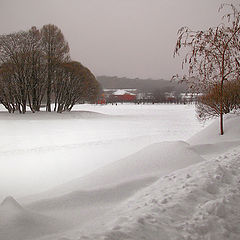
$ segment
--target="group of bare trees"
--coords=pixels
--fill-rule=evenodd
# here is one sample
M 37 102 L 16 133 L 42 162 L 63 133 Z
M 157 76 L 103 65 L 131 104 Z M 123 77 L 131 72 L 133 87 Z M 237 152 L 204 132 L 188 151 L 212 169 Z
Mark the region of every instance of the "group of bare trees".
M 187 53 L 183 59 L 183 67 L 187 65 L 188 73 L 181 80 L 188 83 L 189 87 L 195 91 L 203 93 L 203 96 L 199 98 L 198 111 L 200 118 L 206 118 L 214 116 L 220 116 L 220 134 L 223 135 L 223 115 L 232 111 L 240 108 L 240 12 L 237 7 L 231 4 L 223 4 L 219 10 L 230 8 L 229 13 L 223 16 L 223 22 L 216 27 L 212 27 L 206 30 L 194 31 L 186 27 L 181 28 L 178 33 L 178 37 L 175 49 L 174 55 L 178 55 L 182 48 L 187 49 Z
M 43 26 L 40 30 L 33 26 L 29 31 L 22 31 L 15 33 L 0 36 L 0 101 L 10 113 L 17 111 L 21 113 L 25 113 L 28 105 L 32 112 L 40 111 L 40 107 L 44 104 L 48 112 L 53 110 L 59 112 L 70 111 L 75 103 L 86 100 L 90 101 L 95 99 L 99 92 L 99 85 L 91 71 L 78 62 L 71 61 L 68 44 L 65 39 L 61 31 L 57 26 L 49 24 Z M 54 109 L 50 109 L 52 104 L 54 104 Z

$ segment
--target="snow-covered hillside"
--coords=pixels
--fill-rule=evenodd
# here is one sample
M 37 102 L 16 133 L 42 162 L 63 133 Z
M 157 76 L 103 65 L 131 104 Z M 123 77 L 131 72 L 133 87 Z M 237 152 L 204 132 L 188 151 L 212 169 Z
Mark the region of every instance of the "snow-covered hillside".
M 135 148 L 135 152 L 128 152 L 128 155 L 105 164 L 90 173 L 76 178 L 45 191 L 19 199 L 19 203 L 11 197 L 6 198 L 0 207 L 0 240 L 32 239 L 45 240 L 78 240 L 82 239 L 127 240 L 137 240 L 141 239 L 154 240 L 226 240 L 240 240 L 240 129 L 238 116 L 227 116 L 225 122 L 225 136 L 218 136 L 218 120 L 188 139 L 170 139 L 173 141 L 155 141 L 144 142 L 139 149 Z M 115 116 L 118 120 L 121 118 L 128 119 L 124 126 L 134 120 L 138 132 L 144 126 L 151 132 L 158 131 L 156 123 L 152 125 L 148 115 L 144 117 L 143 110 L 141 120 L 137 118 L 138 114 L 133 110 L 128 114 L 128 118 L 122 114 Z M 97 112 L 104 114 L 104 108 Z M 186 106 L 180 106 L 187 112 Z M 141 122 L 146 120 L 146 126 Z

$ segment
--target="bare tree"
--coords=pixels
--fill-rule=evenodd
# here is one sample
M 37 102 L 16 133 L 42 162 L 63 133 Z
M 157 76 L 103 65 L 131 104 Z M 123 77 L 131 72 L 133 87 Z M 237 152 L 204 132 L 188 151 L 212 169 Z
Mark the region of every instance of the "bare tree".
M 23 31 L 11 34 L 5 35 L 0 36 L 0 62 L 3 66 L 5 79 L 6 80 L 2 82 L 6 88 L 6 85 L 11 88 L 11 93 L 14 98 L 15 103 L 15 107 L 21 114 L 26 112 L 27 101 L 33 112 L 40 110 L 41 101 L 43 97 L 45 89 L 45 72 L 44 55 L 42 54 L 41 39 L 40 33 L 34 26 L 28 31 L 23 32 Z M 6 81 L 8 78 L 8 84 Z
M 178 38 L 174 52 L 174 56 L 178 55 L 183 47 L 187 49 L 187 53 L 183 59 L 182 64 L 183 68 L 187 66 L 188 74 L 183 77 L 182 80 L 188 83 L 190 87 L 196 91 L 205 91 L 212 88 L 218 83 L 220 88 L 219 102 L 220 130 L 220 134 L 224 135 L 223 126 L 223 95 L 224 83 L 231 80 L 240 79 L 240 70 L 239 66 L 240 60 L 240 13 L 236 7 L 231 4 L 225 4 L 220 7 L 220 11 L 224 7 L 231 7 L 231 12 L 223 17 L 223 22 L 217 27 L 212 27 L 207 30 L 194 31 L 185 26 L 178 31 Z
M 53 85 L 55 100 L 55 105 L 54 110 L 60 113 L 64 111 L 70 111 L 75 104 L 80 101 L 90 101 L 94 98 L 97 98 L 99 91 L 100 87 L 94 76 L 90 71 L 90 70 L 85 67 L 80 63 L 75 61 L 71 61 L 73 62 L 68 62 L 61 64 L 56 72 L 56 79 Z
M 215 117 L 220 115 L 221 106 L 220 102 L 222 101 L 222 110 L 223 114 L 225 114 L 236 111 L 239 109 L 240 105 L 240 82 L 237 80 L 233 81 L 227 81 L 224 83 L 223 92 L 221 92 L 221 87 L 220 83 L 211 88 L 205 93 L 201 96 L 199 97 L 197 105 L 197 114 L 199 118 L 205 120 L 210 118 Z
M 69 53 L 69 47 L 61 31 L 57 26 L 50 24 L 47 25 L 44 25 L 41 30 L 41 35 L 43 50 L 43 52 L 46 58 L 47 70 L 47 86 L 46 99 L 47 97 L 46 110 L 50 112 L 51 112 L 51 100 L 52 86 L 54 79 L 53 79 L 55 75 L 54 72 L 55 71 L 57 66 L 63 62 L 67 62 L 70 58 Z
M 92 101 L 97 95 L 100 89 L 99 85 L 91 71 L 78 62 L 70 61 L 69 48 L 60 30 L 55 25 L 44 25 L 40 32 L 36 27 L 32 27 L 29 31 L 21 31 L 16 33 L 0 36 L 0 101 L 11 113 L 17 111 L 21 113 L 25 113 L 28 104 L 32 112 L 39 111 L 43 98 L 46 97 L 47 104 L 46 111 L 51 111 L 51 100 L 55 99 L 55 106 L 54 110 L 58 112 L 70 111 L 75 104 L 80 101 Z
M 36 27 L 32 27 L 28 32 L 28 37 L 29 53 L 28 70 L 29 68 L 28 90 L 28 98 L 29 106 L 32 111 L 32 112 L 39 111 L 40 111 L 41 102 L 42 102 L 45 93 L 46 87 L 46 64 L 45 57 L 43 53 L 43 48 L 41 42 L 41 36 L 40 32 Z
M 21 113 L 26 113 L 27 99 L 28 95 L 27 92 L 29 76 L 29 67 L 30 47 L 28 43 L 28 33 L 21 31 L 21 32 L 5 35 L 0 36 L 0 58 L 1 64 L 6 64 L 4 65 L 9 67 L 7 68 L 9 71 L 8 80 L 11 81 L 12 88 L 14 95 L 17 110 Z M 11 74 L 11 78 L 9 77 Z M 6 67 L 5 70 L 6 72 Z
M 1 65 L 0 70 L 0 101 L 8 111 L 10 113 L 14 113 L 16 109 L 16 105 L 14 89 L 12 85 L 13 83 L 12 79 L 13 75 L 12 71 L 11 73 L 11 68 L 10 64 L 5 63 Z

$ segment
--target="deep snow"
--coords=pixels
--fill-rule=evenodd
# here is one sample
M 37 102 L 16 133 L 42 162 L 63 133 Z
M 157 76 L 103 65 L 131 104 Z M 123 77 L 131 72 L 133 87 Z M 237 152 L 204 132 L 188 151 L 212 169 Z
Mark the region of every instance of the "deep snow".
M 0 207 L 0 239 L 7 240 L 23 239 L 68 240 L 91 239 L 119 240 L 124 239 L 170 240 L 174 239 L 193 240 L 227 240 L 240 240 L 240 129 L 238 116 L 228 116 L 225 121 L 225 136 L 218 136 L 218 120 L 190 138 L 191 134 L 184 133 L 180 139 L 171 139 L 163 142 L 160 136 L 147 141 L 127 141 L 126 147 L 135 146 L 134 151 L 125 151 L 126 155 L 102 165 L 92 172 L 78 177 L 66 183 L 36 194 L 20 199 L 21 205 L 9 196 Z M 107 123 L 110 124 L 109 139 L 117 134 L 111 134 L 111 123 L 122 118 L 125 126 L 130 125 L 129 129 L 133 127 L 131 120 L 136 127 L 131 134 L 121 139 L 122 135 L 118 132 L 119 141 L 116 150 L 121 142 L 132 136 L 141 136 L 141 128 L 146 138 L 149 129 L 151 137 L 160 130 L 157 126 L 158 115 L 151 126 L 151 118 L 157 110 L 157 106 L 139 111 L 138 106 L 122 106 L 114 113 L 115 109 L 110 113 L 115 116 Z M 189 131 L 188 127 L 194 126 L 191 130 L 192 134 L 200 129 L 194 121 L 187 124 L 179 120 L 181 116 L 177 115 L 178 121 L 172 123 L 181 122 L 179 126 L 186 126 L 184 130 Z M 176 106 L 169 111 L 181 112 L 190 119 L 191 114 L 188 106 Z M 100 113 L 106 113 L 112 107 L 108 106 L 106 108 L 94 107 Z M 101 121 L 105 122 L 110 116 L 100 116 Z M 29 221 L 34 224 L 33 231 L 29 229 L 30 225 Z M 135 147 L 138 143 L 142 144 L 139 148 Z M 38 233 L 42 231 L 42 238 Z M 144 125 L 147 129 L 142 129 Z M 125 145 L 120 145 L 120 149 Z
M 0 203 L 5 196 L 12 195 L 19 199 L 20 197 L 41 192 L 87 174 L 98 168 L 127 156 L 150 144 L 165 141 L 185 140 L 201 129 L 201 126 L 195 117 L 194 106 L 172 105 L 121 105 L 106 105 L 102 106 L 90 105 L 80 105 L 75 107 L 74 112 L 60 114 L 43 112 L 34 114 L 30 113 L 26 115 L 13 114 L 13 115 L 4 112 L 0 112 L 1 135 L 0 136 Z

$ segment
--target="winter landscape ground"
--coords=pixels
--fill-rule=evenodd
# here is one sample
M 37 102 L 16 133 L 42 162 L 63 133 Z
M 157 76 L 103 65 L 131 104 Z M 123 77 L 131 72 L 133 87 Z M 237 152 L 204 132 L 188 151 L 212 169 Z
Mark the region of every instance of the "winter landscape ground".
M 18 115 L 10 115 L 2 110 L 0 114 L 1 134 L 0 169 L 0 240 L 23 240 L 27 239 L 50 240 L 78 240 L 83 239 L 128 240 L 132 239 L 161 240 L 222 240 L 227 239 L 240 240 L 240 133 L 239 116 L 229 114 L 225 119 L 225 136 L 218 135 L 218 120 L 201 125 L 195 117 L 194 105 L 116 105 L 97 106 L 93 105 L 78 105 L 73 112 L 63 114 L 45 113 Z

